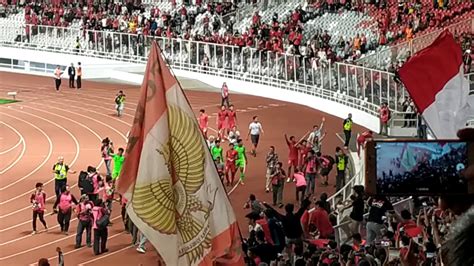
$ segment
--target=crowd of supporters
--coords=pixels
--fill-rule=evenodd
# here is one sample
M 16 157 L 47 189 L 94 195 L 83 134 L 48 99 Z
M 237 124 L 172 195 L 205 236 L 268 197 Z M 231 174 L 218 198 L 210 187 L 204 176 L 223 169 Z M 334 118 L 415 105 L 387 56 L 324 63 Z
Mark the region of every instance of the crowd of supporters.
M 457 3 L 453 1 L 408 1 L 400 1 L 397 7 L 395 1 L 347 1 L 343 0 L 335 1 L 321 0 L 310 2 L 303 8 L 299 7 L 290 11 L 290 15 L 273 14 L 271 21 L 263 21 L 260 11 L 255 11 L 247 28 L 240 32 L 236 27 L 236 17 L 232 15 L 239 3 L 226 2 L 222 3 L 203 3 L 197 0 L 194 5 L 178 6 L 173 1 L 171 10 L 160 10 L 159 6 L 144 5 L 139 1 L 130 1 L 123 3 L 108 1 L 61 1 L 57 0 L 48 4 L 42 1 L 11 2 L 25 7 L 25 24 L 69 27 L 73 21 L 79 21 L 83 30 L 103 30 L 136 34 L 140 36 L 154 36 L 192 40 L 237 46 L 241 48 L 248 47 L 256 48 L 260 51 L 269 51 L 277 54 L 300 55 L 306 57 L 308 65 L 323 65 L 329 62 L 340 61 L 354 61 L 369 51 L 381 46 L 403 40 L 411 40 L 417 35 L 445 26 L 461 19 L 461 15 L 472 12 L 472 3 L 464 1 Z M 311 35 L 306 34 L 305 23 L 329 12 L 344 12 L 348 10 L 368 13 L 374 19 L 368 24 L 377 25 L 373 30 L 378 32 L 379 40 L 369 39 L 363 34 L 352 36 L 334 36 L 326 29 L 318 29 Z M 88 42 L 78 45 L 85 47 L 97 41 L 98 36 L 89 36 Z M 471 35 L 467 36 L 461 31 L 459 38 L 472 39 Z M 143 43 L 145 38 L 136 38 L 138 43 Z M 128 47 L 136 45 L 125 43 Z M 118 43 L 122 40 L 110 40 Z M 371 27 L 365 24 L 360 27 Z M 389 69 L 397 66 L 392 64 Z

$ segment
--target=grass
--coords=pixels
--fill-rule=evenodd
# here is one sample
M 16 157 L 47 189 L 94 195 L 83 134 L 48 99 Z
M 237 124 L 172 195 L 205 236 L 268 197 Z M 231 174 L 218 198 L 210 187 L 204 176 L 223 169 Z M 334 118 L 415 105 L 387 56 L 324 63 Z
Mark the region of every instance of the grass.
M 18 100 L 8 99 L 6 99 L 0 98 L 0 105 L 4 104 L 8 104 L 18 102 Z

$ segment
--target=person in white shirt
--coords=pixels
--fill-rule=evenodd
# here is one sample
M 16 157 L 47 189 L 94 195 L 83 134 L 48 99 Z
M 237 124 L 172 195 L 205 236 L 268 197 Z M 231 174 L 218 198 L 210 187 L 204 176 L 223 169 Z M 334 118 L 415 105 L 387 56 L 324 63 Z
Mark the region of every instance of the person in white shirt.
M 228 138 L 229 142 L 235 145 L 237 142 L 237 141 L 240 137 L 240 133 L 237 129 L 235 125 L 234 128 L 233 126 L 230 132 L 229 131 Z
M 323 116 L 321 124 L 319 126 L 314 124 L 312 132 L 309 135 L 307 139 L 308 143 L 310 143 L 315 149 L 318 145 L 319 146 L 320 143 L 319 143 L 322 138 L 322 132 L 325 120 L 325 116 L 324 118 Z M 315 152 L 317 152 L 316 150 Z
M 253 146 L 251 153 L 254 157 L 256 156 L 256 152 L 259 141 L 260 135 L 263 135 L 264 132 L 261 124 L 258 120 L 258 116 L 254 116 L 252 121 L 249 126 L 249 132 L 248 130 L 247 141 L 250 135 Z

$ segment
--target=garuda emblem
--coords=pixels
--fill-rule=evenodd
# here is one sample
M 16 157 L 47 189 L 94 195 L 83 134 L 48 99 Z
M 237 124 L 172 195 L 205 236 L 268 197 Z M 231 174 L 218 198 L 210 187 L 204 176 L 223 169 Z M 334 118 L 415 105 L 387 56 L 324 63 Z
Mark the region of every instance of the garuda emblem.
M 168 120 L 170 135 L 168 142 L 157 149 L 157 156 L 164 156 L 169 176 L 158 177 L 156 182 L 149 184 L 135 187 L 132 199 L 132 203 L 136 214 L 149 226 L 163 234 L 178 235 L 180 241 L 179 257 L 186 256 L 190 263 L 194 263 L 203 257 L 204 251 L 211 247 L 211 236 L 209 226 L 209 214 L 212 209 L 217 190 L 214 191 L 212 201 L 202 201 L 197 194 L 203 185 L 205 172 L 205 150 L 202 143 L 201 134 L 195 123 L 195 118 L 188 115 L 179 108 L 168 105 Z

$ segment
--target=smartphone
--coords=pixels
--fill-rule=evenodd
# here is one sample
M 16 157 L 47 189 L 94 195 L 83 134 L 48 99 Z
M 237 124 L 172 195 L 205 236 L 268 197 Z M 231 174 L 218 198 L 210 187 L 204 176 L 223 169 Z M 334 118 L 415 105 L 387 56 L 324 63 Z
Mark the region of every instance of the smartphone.
M 395 140 L 385 139 L 383 140 L 374 140 L 367 143 L 366 154 L 365 184 L 367 193 L 371 195 L 398 196 L 426 196 L 474 194 L 474 180 L 467 180 L 462 173 L 468 165 L 474 164 L 474 142 L 467 142 L 456 140 Z

